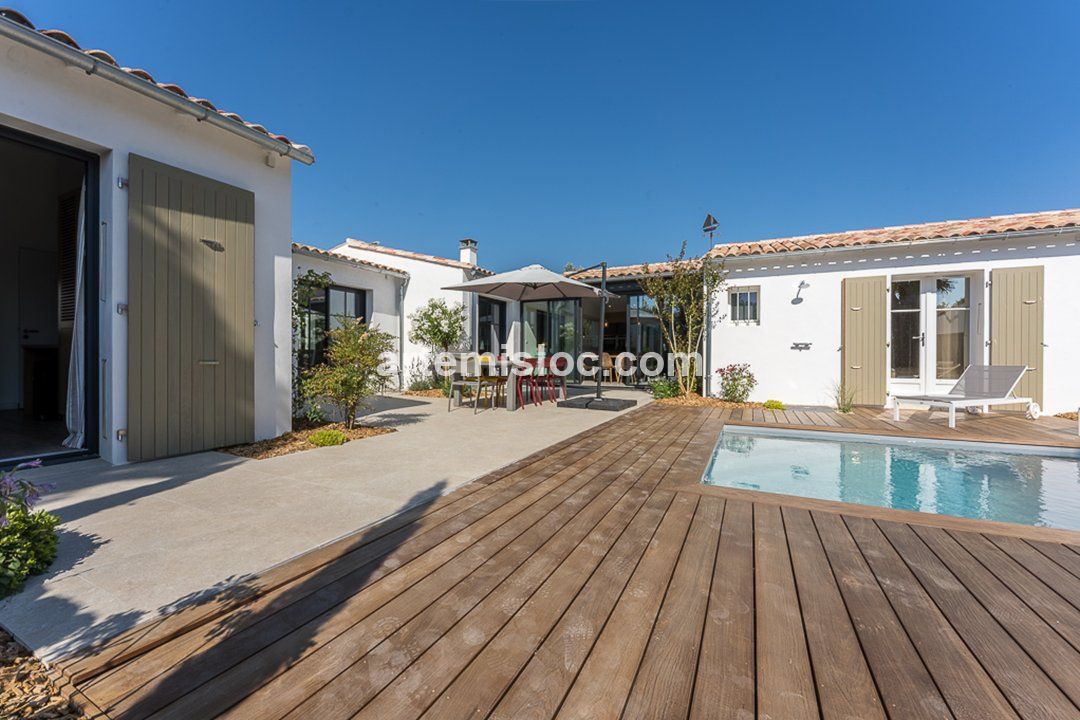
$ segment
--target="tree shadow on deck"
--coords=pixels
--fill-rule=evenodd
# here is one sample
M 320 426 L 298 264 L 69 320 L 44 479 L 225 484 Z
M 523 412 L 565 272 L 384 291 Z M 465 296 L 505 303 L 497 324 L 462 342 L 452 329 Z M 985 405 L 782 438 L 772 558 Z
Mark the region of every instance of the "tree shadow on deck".
M 420 531 L 416 520 L 444 491 L 448 483 L 441 481 L 411 497 L 395 515 L 333 544 L 333 558 L 304 573 L 304 559 L 315 557 L 309 553 L 255 577 L 246 577 L 220 588 L 183 599 L 165 610 L 191 613 L 203 610 L 200 623 L 183 633 L 118 664 L 112 671 L 98 670 L 96 676 L 76 683 L 114 719 L 213 717 L 237 703 L 368 614 L 343 614 L 344 605 L 404 562 L 390 556 Z M 292 579 L 273 588 L 266 585 L 265 578 L 283 575 Z M 152 625 L 171 621 L 168 617 Z

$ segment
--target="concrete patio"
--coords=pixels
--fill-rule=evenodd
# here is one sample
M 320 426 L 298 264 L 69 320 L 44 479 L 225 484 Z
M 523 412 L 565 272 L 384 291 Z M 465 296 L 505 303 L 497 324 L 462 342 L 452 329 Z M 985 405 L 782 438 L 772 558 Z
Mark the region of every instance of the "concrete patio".
M 59 556 L 47 574 L 30 579 L 23 591 L 0 604 L 0 623 L 43 659 L 55 658 L 126 629 L 154 615 L 167 612 L 418 503 L 428 502 L 471 480 L 615 417 L 613 413 L 560 409 L 551 404 L 512 413 L 463 407 L 448 413 L 445 400 L 394 396 L 379 398 L 364 422 L 395 428 L 398 432 L 267 460 L 249 460 L 216 451 L 117 468 L 97 459 L 34 470 L 34 480 L 56 484 L 41 505 L 62 518 Z M 615 388 L 609 394 L 649 402 L 647 393 Z

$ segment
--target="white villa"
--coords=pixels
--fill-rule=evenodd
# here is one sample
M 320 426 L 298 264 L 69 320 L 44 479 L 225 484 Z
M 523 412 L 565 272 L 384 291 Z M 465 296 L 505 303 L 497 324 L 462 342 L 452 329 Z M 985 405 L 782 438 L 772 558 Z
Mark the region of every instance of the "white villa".
M 968 364 L 1025 364 L 1031 369 L 1016 393 L 1034 398 L 1046 413 L 1074 409 L 1080 401 L 1080 376 L 1074 369 L 1080 346 L 1080 293 L 1075 279 L 1080 272 L 1080 210 L 1062 210 L 715 245 L 708 255 L 724 265 L 728 283 L 704 352 L 711 372 L 728 364 L 748 363 L 758 379 L 754 400 L 777 399 L 789 404 L 832 405 L 837 384 L 853 389 L 857 404 L 885 406 L 891 393 L 947 392 Z M 515 303 L 438 289 L 485 272 L 477 266 L 476 241 L 462 241 L 461 257 L 456 261 L 350 240 L 322 254 L 335 277 L 347 277 L 349 261 L 375 261 L 409 275 L 395 290 L 404 293 L 406 314 L 432 296 L 465 303 L 471 309 L 473 349 L 490 351 L 492 326 L 510 352 L 600 352 L 641 354 L 665 350 L 651 302 L 639 286 L 643 265 L 608 268 L 608 290 L 615 294 L 607 309 L 604 349 L 598 346 L 599 299 Z M 385 329 L 405 326 L 404 317 L 380 319 L 377 308 L 393 306 L 390 296 L 375 302 L 375 318 Z M 297 245 L 293 254 L 299 268 L 312 251 Z M 407 364 L 423 352 L 405 343 L 402 351 Z M 359 289 L 372 298 L 377 284 L 357 279 Z M 575 276 L 598 284 L 599 270 Z
M 331 272 L 335 285 L 309 311 L 328 325 L 339 313 L 368 319 L 397 336 L 398 387 L 408 385 L 427 353 L 409 341 L 408 316 L 433 297 L 465 303 L 470 346 L 479 351 L 641 354 L 665 350 L 652 302 L 640 289 L 641 266 L 610 267 L 603 348 L 600 344 L 600 298 L 520 303 L 442 288 L 483 276 L 476 240 L 460 240 L 456 257 L 439 257 L 350 238 L 328 250 L 291 242 L 291 165 L 314 163 L 311 149 L 96 49 L 86 49 L 62 30 L 41 30 L 16 10 L 0 10 L 0 217 L 0 465 L 22 458 L 97 455 L 112 463 L 154 459 L 273 437 L 290 429 L 292 349 L 290 298 L 293 276 L 311 269 Z M 857 403 L 884 406 L 890 392 L 946 390 L 969 363 L 1026 364 L 1031 370 L 1019 389 L 1053 413 L 1080 404 L 1080 284 L 1080 209 L 717 245 L 708 255 L 726 264 L 729 287 L 705 347 L 707 393 L 716 367 L 747 362 L 760 381 L 753 399 L 827 405 L 838 382 L 855 389 Z M 302 350 L 317 360 L 321 338 L 304 338 Z M 598 272 L 580 276 L 598 284 Z
M 293 163 L 314 163 L 311 149 L 162 79 L 103 50 L 86 48 L 64 30 L 37 29 L 31 20 L 13 9 L 0 9 L 0 211 L 4 231 L 0 238 L 0 459 L 95 454 L 113 463 L 183 454 L 278 435 L 290 428 L 291 171 Z

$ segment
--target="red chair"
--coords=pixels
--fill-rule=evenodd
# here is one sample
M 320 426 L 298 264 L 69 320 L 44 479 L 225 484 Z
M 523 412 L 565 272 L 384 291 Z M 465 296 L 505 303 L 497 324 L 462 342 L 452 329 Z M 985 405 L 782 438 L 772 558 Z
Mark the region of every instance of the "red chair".
M 542 405 L 542 398 L 540 384 L 538 380 L 537 371 L 538 360 L 532 358 L 527 358 L 523 361 L 531 366 L 527 371 L 517 375 L 516 386 L 517 399 L 519 407 L 524 408 L 525 404 L 523 386 L 527 387 L 530 398 L 535 405 Z
M 567 397 L 566 376 L 561 372 L 569 367 L 569 358 L 549 359 L 548 364 L 549 371 L 544 375 L 548 392 L 548 399 L 553 402 L 557 401 L 559 398 L 557 394 L 557 386 L 561 386 L 561 399 L 565 400 Z M 560 371 L 560 374 L 556 374 L 553 370 Z

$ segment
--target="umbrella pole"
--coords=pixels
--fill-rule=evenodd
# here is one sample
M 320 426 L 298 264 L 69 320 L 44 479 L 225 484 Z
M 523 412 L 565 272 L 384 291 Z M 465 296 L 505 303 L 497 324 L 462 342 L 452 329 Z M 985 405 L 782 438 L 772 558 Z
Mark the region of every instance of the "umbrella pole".
M 599 365 L 597 369 L 596 390 L 595 398 L 599 401 L 602 397 L 602 378 L 603 374 L 602 359 L 604 351 L 605 327 L 606 304 L 607 298 L 606 284 L 607 274 L 606 262 L 600 262 L 601 272 L 601 305 L 599 323 Z

